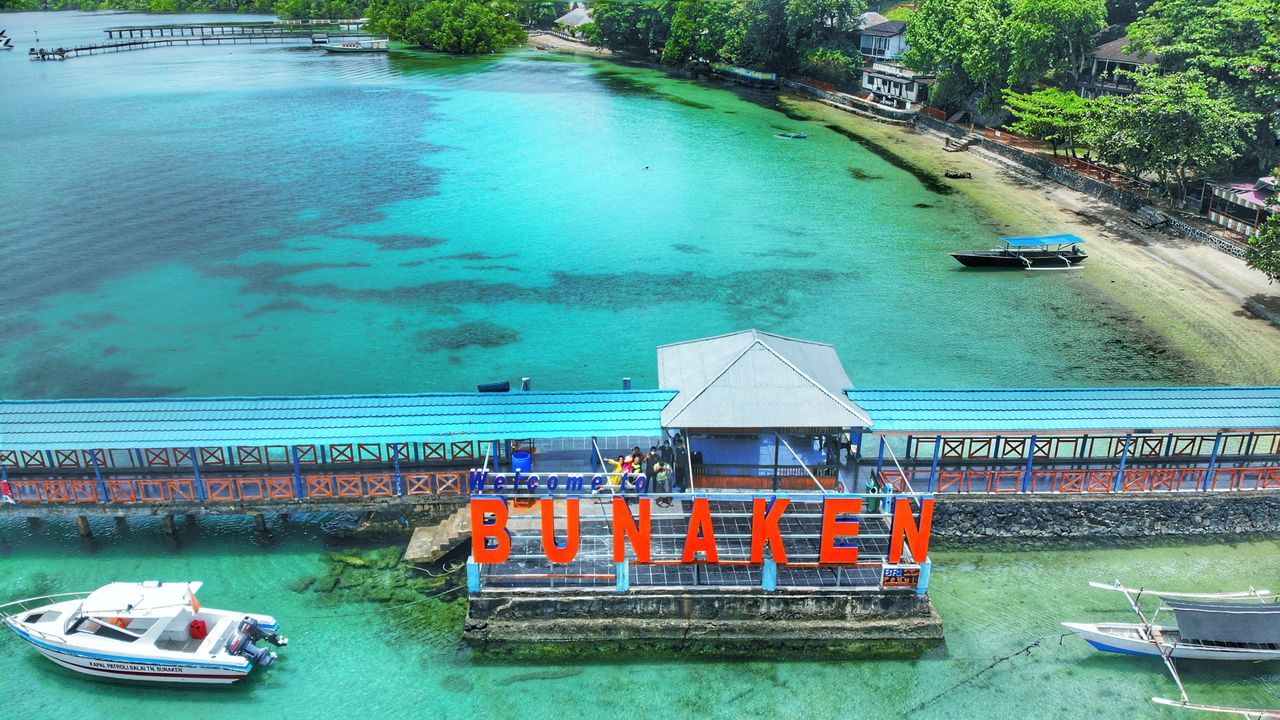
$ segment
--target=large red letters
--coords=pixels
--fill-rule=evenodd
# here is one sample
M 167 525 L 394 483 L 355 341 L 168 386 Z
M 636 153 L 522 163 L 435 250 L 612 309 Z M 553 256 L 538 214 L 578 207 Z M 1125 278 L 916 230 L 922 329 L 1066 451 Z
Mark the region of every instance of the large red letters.
M 631 513 L 627 503 L 623 498 L 615 496 L 613 500 L 613 562 L 623 562 L 626 558 L 625 547 L 626 541 L 630 541 L 638 563 L 651 563 L 651 498 L 640 498 L 638 502 L 640 514 L 638 526 Z
M 696 562 L 696 555 L 700 552 L 704 553 L 706 563 L 716 564 L 719 560 L 709 500 L 703 496 L 694 499 L 690 516 L 690 523 L 685 542 L 682 558 L 682 563 L 691 563 Z
M 912 562 L 920 563 L 927 560 L 934 500 L 930 498 L 922 498 L 918 526 L 913 517 L 910 500 L 906 498 L 897 498 L 894 505 L 891 543 L 889 557 L 889 563 L 900 563 L 902 558 L 904 541 L 910 547 Z
M 566 503 L 566 537 L 564 546 L 557 545 L 555 538 L 555 517 L 554 500 L 550 498 L 542 498 L 540 504 L 542 541 L 545 554 L 550 562 L 560 564 L 571 563 L 576 557 L 580 544 L 579 502 L 578 498 L 567 498 Z
M 768 500 L 758 497 L 753 500 L 752 536 L 750 562 L 754 564 L 763 564 L 764 548 L 767 541 L 776 561 L 784 564 L 788 561 L 780 527 L 780 521 L 791 501 L 786 498 L 775 498 L 772 508 L 768 508 Z
M 834 542 L 838 536 L 856 536 L 859 531 L 859 523 L 855 521 L 839 521 L 838 516 L 842 514 L 859 514 L 862 510 L 862 498 L 827 498 L 823 504 L 823 517 L 819 560 L 820 564 L 848 565 L 857 563 L 858 547 L 837 547 Z
M 472 534 L 472 555 L 476 563 L 503 563 L 509 558 L 511 549 L 511 536 L 506 527 L 509 516 L 509 510 L 503 498 L 473 498 L 470 503 Z M 493 523 L 485 523 L 484 518 L 485 514 L 493 514 L 495 518 Z M 495 547 L 488 547 L 488 539 L 495 539 Z

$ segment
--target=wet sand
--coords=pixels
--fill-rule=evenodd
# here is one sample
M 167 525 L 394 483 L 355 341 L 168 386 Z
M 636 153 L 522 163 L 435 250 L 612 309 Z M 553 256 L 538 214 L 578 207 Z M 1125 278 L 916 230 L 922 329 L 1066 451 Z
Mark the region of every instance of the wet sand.
M 843 128 L 887 150 L 919 170 L 940 177 L 947 170 L 971 172 L 972 179 L 940 180 L 954 188 L 958 196 L 982 209 L 992 222 L 993 236 L 1073 233 L 1085 238 L 1090 258 L 1084 269 L 1074 272 L 1096 293 L 1099 303 L 1118 307 L 1141 323 L 1143 331 L 1156 333 L 1170 351 L 1180 353 L 1202 368 L 1195 381 L 1204 384 L 1280 384 L 1280 329 L 1244 310 L 1246 299 L 1276 301 L 1280 286 L 1269 285 L 1264 275 L 1247 267 L 1243 261 L 1199 243 L 1141 229 L 1128 220 L 1129 213 L 1092 197 L 1041 178 L 1037 174 L 989 154 L 974 152 L 950 153 L 943 151 L 943 140 L 933 134 L 859 118 L 805 98 L 783 96 L 783 109 Z

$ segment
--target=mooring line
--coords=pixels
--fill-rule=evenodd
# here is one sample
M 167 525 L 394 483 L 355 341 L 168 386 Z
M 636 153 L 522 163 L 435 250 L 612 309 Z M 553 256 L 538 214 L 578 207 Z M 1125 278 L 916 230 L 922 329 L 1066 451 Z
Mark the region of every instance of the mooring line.
M 918 704 L 903 714 L 907 718 L 955 690 L 971 682 L 1002 663 L 1020 655 L 1028 655 L 1045 640 L 1055 636 L 1043 635 L 1023 648 L 1013 653 L 999 657 L 977 672 L 928 699 Z M 1056 636 L 1060 639 L 1074 633 L 1064 633 Z

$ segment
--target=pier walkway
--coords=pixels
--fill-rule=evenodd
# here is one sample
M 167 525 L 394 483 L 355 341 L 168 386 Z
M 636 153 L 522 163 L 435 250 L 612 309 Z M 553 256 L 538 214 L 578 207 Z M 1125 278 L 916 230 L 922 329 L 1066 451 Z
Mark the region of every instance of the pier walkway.
M 64 60 L 82 55 L 88 55 L 184 45 L 280 43 L 297 44 L 319 44 L 331 40 L 386 40 L 387 36 L 353 32 L 363 23 L 353 20 L 329 21 L 303 21 L 223 23 L 206 23 L 122 26 L 105 28 L 108 42 L 50 49 L 32 48 L 27 52 L 30 60 Z

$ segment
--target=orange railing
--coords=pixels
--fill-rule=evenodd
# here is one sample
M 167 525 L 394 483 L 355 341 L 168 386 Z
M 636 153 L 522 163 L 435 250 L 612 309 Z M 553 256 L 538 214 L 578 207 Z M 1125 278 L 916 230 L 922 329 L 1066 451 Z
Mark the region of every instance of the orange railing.
M 1280 489 L 1280 466 L 1247 466 L 1239 467 L 1215 468 L 1209 478 L 1210 469 L 1203 467 L 1128 467 L 1122 473 L 1118 468 L 1096 469 L 1034 468 L 1029 472 L 1025 469 L 999 469 L 939 468 L 935 474 L 929 468 L 915 468 L 907 470 L 883 469 L 880 477 L 896 492 L 906 492 L 909 486 L 917 492 L 931 491 L 941 493 L 1097 493 L 1122 492 L 1162 492 L 1208 490 L 1263 490 Z

